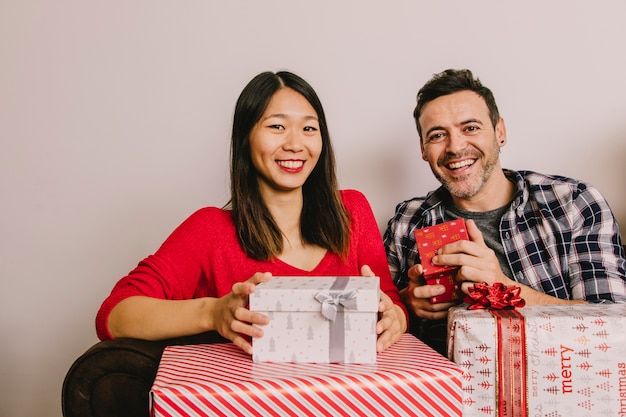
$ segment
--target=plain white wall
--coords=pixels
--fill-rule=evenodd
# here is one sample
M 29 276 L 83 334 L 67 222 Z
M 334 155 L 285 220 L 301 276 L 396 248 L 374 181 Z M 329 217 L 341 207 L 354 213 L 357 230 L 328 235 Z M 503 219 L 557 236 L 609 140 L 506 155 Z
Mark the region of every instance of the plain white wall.
M 0 0 L 0 332 L 0 416 L 60 416 L 61 383 L 72 362 L 96 341 L 93 321 L 97 309 L 116 281 L 160 245 L 167 235 L 195 209 L 208 205 L 222 206 L 228 199 L 228 146 L 232 111 L 239 92 L 251 77 L 264 70 L 289 69 L 304 77 L 316 88 L 325 106 L 338 161 L 341 187 L 361 189 L 369 198 L 382 230 L 399 200 L 423 194 L 437 185 L 420 155 L 411 114 L 417 89 L 434 73 L 450 67 L 471 69 L 493 90 L 507 124 L 509 142 L 502 152 L 503 166 L 584 178 L 601 189 L 626 229 L 626 200 L 623 183 L 626 173 L 625 68 L 626 2 L 622 0 L 592 2 L 574 0 L 510 2 L 492 1 L 325 1 L 168 1 Z

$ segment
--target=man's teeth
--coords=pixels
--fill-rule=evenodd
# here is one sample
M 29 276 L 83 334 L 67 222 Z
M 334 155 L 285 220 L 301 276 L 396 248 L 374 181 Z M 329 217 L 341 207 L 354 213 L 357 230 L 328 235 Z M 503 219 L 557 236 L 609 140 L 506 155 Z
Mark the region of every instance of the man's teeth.
M 301 161 L 278 161 L 278 163 L 280 166 L 292 169 L 300 168 L 303 164 L 305 162 Z
M 449 163 L 449 168 L 452 169 L 457 169 L 466 166 L 472 165 L 475 162 L 472 160 L 465 160 L 463 161 L 458 162 L 450 164 Z

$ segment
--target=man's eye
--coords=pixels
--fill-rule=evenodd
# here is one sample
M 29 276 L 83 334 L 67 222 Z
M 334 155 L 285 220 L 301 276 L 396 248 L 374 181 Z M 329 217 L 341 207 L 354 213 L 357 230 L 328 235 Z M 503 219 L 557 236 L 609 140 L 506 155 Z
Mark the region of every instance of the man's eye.
M 470 132 L 474 132 L 478 130 L 479 130 L 478 126 L 467 126 L 466 131 Z
M 435 134 L 431 134 L 428 138 L 428 142 L 435 142 L 443 138 L 444 137 L 443 133 L 433 133 Z

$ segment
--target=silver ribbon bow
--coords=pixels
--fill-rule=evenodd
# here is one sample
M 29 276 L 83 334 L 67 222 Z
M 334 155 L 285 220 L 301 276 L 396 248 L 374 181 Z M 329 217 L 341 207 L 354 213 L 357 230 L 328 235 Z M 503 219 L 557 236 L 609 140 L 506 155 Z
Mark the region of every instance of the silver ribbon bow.
M 314 298 L 321 303 L 321 311 L 323 316 L 327 319 L 334 322 L 335 321 L 339 305 L 346 309 L 357 309 L 357 299 L 356 301 L 357 290 L 354 289 L 350 291 L 321 291 L 316 294 Z

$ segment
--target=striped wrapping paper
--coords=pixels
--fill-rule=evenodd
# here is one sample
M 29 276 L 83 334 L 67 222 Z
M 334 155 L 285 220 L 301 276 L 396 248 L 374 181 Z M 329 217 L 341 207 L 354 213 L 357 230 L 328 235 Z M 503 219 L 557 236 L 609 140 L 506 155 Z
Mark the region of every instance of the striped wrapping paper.
M 367 365 L 349 364 L 254 363 L 249 356 L 232 344 L 170 346 L 165 349 L 151 393 L 151 409 L 153 417 L 225 415 L 232 416 L 376 416 L 384 415 L 403 416 L 462 416 L 461 373 L 460 368 L 409 334 L 404 334 L 400 340 L 386 351 L 378 355 L 376 364 Z

